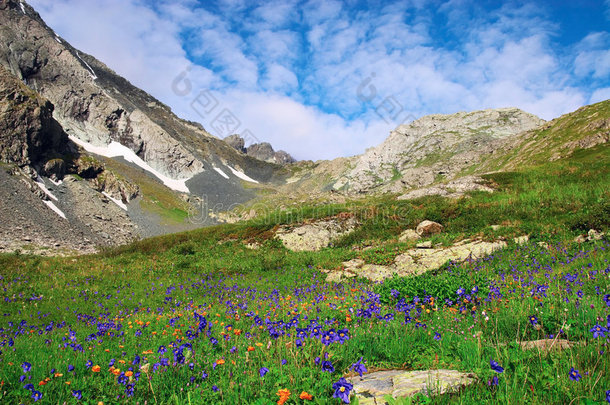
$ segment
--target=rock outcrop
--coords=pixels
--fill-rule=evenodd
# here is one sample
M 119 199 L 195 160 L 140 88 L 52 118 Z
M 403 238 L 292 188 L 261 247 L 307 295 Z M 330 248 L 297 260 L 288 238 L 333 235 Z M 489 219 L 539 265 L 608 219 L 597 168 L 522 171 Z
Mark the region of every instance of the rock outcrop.
M 426 116 L 406 125 L 402 125 L 391 132 L 389 137 L 379 146 L 368 149 L 364 154 L 357 157 L 353 163 L 353 168 L 349 170 L 335 182 L 334 189 L 363 193 L 375 190 L 397 192 L 407 189 L 422 188 L 443 179 L 450 180 L 462 170 L 479 162 L 486 156 L 492 153 L 503 139 L 540 126 L 544 120 L 515 108 L 503 108 L 478 111 L 468 113 L 464 112 L 448 115 L 439 114 Z
M 329 246 L 331 242 L 353 231 L 359 222 L 353 217 L 349 216 L 338 216 L 336 217 L 314 221 L 307 223 L 294 226 L 286 225 L 279 228 L 276 232 L 276 236 L 283 244 L 288 249 L 294 251 L 316 251 Z
M 225 137 L 224 141 L 236 150 L 259 160 L 282 165 L 293 163 L 296 161 L 290 154 L 282 150 L 274 151 L 273 147 L 268 142 L 255 143 L 247 147 L 245 145 L 245 140 L 237 134 Z
M 437 269 L 448 261 L 456 262 L 481 258 L 507 246 L 507 242 L 501 240 L 490 242 L 479 240 L 472 241 L 468 240 L 463 240 L 450 247 L 433 246 L 431 242 L 419 244 L 416 248 L 410 249 L 396 256 L 390 265 L 367 264 L 361 259 L 354 259 L 343 263 L 341 269 L 327 270 L 322 271 L 327 274 L 326 280 L 330 282 L 338 282 L 342 280 L 357 277 L 365 278 L 375 282 L 380 282 L 395 275 L 402 276 L 408 276 L 419 275 L 431 270 Z M 521 244 L 527 243 L 529 239 L 524 236 L 514 239 L 514 243 Z
M 360 405 L 375 405 L 388 404 L 384 397 L 387 395 L 395 399 L 405 398 L 421 393 L 430 396 L 443 394 L 449 392 L 454 392 L 477 381 L 477 377 L 471 373 L 465 373 L 454 370 L 440 369 L 436 370 L 421 370 L 417 371 L 395 370 L 387 370 L 368 373 L 361 377 L 353 377 L 348 380 L 353 386 L 353 391 Z
M 62 171 L 60 162 L 47 163 L 46 159 L 52 159 L 67 151 L 66 145 L 69 141 L 61 127 L 53 118 L 53 105 L 48 101 L 27 87 L 7 71 L 4 67 L 0 66 L 0 161 L 15 163 L 20 166 L 43 166 L 60 175 Z

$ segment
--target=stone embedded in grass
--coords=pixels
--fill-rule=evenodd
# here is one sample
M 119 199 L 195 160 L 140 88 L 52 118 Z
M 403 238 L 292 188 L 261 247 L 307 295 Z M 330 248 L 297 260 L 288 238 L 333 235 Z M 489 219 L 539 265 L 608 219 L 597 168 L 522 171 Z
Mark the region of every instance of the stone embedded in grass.
M 519 342 L 519 346 L 524 350 L 529 350 L 536 349 L 542 352 L 548 352 L 552 350 L 565 350 L 582 344 L 582 342 L 573 342 L 563 339 L 542 339 L 540 340 Z
M 362 405 L 387 403 L 383 397 L 388 394 L 394 398 L 409 397 L 421 393 L 428 395 L 437 395 L 449 392 L 454 392 L 477 381 L 475 374 L 461 372 L 454 370 L 440 369 L 436 370 L 407 371 L 403 370 L 389 370 L 370 373 L 365 375 L 361 378 L 353 377 L 348 380 L 354 385 L 354 393 Z
M 428 249 L 432 248 L 432 242 L 429 240 L 417 244 L 416 247 L 416 248 L 421 249 Z
M 483 257 L 503 248 L 507 247 L 507 243 L 503 241 L 487 242 L 479 240 L 472 241 L 464 240 L 448 248 L 434 248 L 429 240 L 425 245 L 418 244 L 417 248 L 410 249 L 403 253 L 396 256 L 392 264 L 386 266 L 382 265 L 366 264 L 360 259 L 355 259 L 343 263 L 343 268 L 339 270 L 326 270 L 328 282 L 338 282 L 343 278 L 357 276 L 369 279 L 376 282 L 389 278 L 396 274 L 400 276 L 418 275 L 440 267 L 449 260 L 456 262 Z
M 514 242 L 519 245 L 521 245 L 525 244 L 529 242 L 529 237 L 528 235 L 525 235 L 517 237 L 514 238 Z
M 404 242 L 413 240 L 417 240 L 421 238 L 420 236 L 415 230 L 411 229 L 407 229 L 400 234 L 399 239 L 400 242 Z
M 332 241 L 353 231 L 359 223 L 354 217 L 343 217 L 338 216 L 295 226 L 286 225 L 279 228 L 276 235 L 287 249 L 294 251 L 317 251 L 330 245 Z

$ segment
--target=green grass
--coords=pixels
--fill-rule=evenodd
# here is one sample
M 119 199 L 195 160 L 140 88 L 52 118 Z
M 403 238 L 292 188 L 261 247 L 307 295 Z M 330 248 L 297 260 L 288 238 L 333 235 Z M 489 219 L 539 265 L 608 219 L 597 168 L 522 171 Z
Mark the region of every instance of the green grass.
M 42 403 L 77 403 L 71 390 L 81 390 L 83 403 L 173 403 L 184 404 L 235 403 L 274 404 L 281 388 L 292 391 L 288 403 L 304 403 L 298 397 L 302 390 L 312 394 L 314 403 L 338 404 L 331 387 L 362 356 L 369 370 L 392 368 L 415 369 L 448 368 L 477 374 L 479 382 L 456 393 L 433 397 L 420 396 L 402 403 L 533 403 L 603 403 L 606 390 L 610 390 L 608 339 L 594 338 L 590 330 L 596 324 L 605 325 L 609 310 L 603 296 L 609 294 L 610 246 L 606 240 L 578 245 L 570 241 L 590 228 L 609 230 L 609 148 L 597 147 L 561 160 L 513 172 L 486 175 L 496 193 L 474 193 L 457 201 L 434 197 L 400 202 L 390 195 L 349 202 L 272 211 L 249 222 L 212 227 L 148 239 L 88 256 L 46 258 L 20 254 L 0 255 L 1 314 L 0 325 L 0 402 L 32 404 L 32 393 L 23 386 L 28 383 L 43 394 Z M 508 248 L 476 262 L 454 263 L 416 277 L 390 279 L 379 285 L 360 279 L 338 284 L 326 283 L 322 269 L 340 269 L 343 261 L 360 258 L 372 264 L 388 265 L 396 255 L 414 246 L 414 242 L 398 242 L 397 235 L 424 219 L 439 221 L 446 230 L 430 240 L 446 245 L 469 236 L 492 240 L 530 234 L 531 244 L 521 247 L 511 243 Z M 356 217 L 362 225 L 357 230 L 319 252 L 290 252 L 273 238 L 277 226 L 339 215 Z M 547 354 L 519 349 L 517 342 L 558 336 L 580 343 L 570 349 Z M 349 340 L 325 346 L 318 337 L 303 337 L 297 345 L 298 328 L 310 328 L 313 319 L 323 331 L 348 329 Z M 109 370 L 112 358 L 119 374 L 147 365 L 149 372 L 125 378 L 135 385 L 133 397 Z M 193 348 L 182 350 L 187 362 L 175 364 L 172 351 L 187 341 Z M 322 371 L 315 358 L 328 356 L 335 371 Z M 196 312 L 213 327 L 194 336 L 199 326 Z M 506 369 L 499 375 L 489 367 L 492 358 Z M 575 382 L 567 377 L 573 366 L 583 377 Z M 102 369 L 97 373 L 85 366 L 88 360 Z M 21 363 L 31 362 L 33 368 L 24 374 Z M 535 243 L 545 241 L 551 246 L 547 251 Z M 296 322 L 294 327 L 284 328 L 279 322 Z M 258 373 L 263 366 L 271 370 L 263 377 Z M 249 249 L 244 243 L 258 243 L 258 249 Z M 167 354 L 156 353 L 161 345 L 168 349 Z M 170 364 L 154 367 L 167 357 Z M 499 385 L 487 384 L 496 375 Z M 528 321 L 535 314 L 538 327 Z M 489 225 L 503 225 L 494 231 Z

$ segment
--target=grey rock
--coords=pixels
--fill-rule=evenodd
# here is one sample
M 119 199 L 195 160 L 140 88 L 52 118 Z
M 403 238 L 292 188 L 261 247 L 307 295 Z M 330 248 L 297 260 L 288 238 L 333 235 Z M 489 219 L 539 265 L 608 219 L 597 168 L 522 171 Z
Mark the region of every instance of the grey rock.
M 427 370 L 415 371 L 393 370 L 380 371 L 366 374 L 361 377 L 354 377 L 347 380 L 353 385 L 353 392 L 361 405 L 386 404 L 384 396 L 388 395 L 395 399 L 409 397 L 421 393 L 431 396 L 456 391 L 477 381 L 476 375 L 469 373 L 465 373 L 454 370 L 438 369 L 440 370 Z
M 293 163 L 296 161 L 291 155 L 284 151 L 274 151 L 273 147 L 268 142 L 259 143 L 255 143 L 245 148 L 245 141 L 240 135 L 235 134 L 224 138 L 224 141 L 233 148 L 238 151 L 259 160 L 265 161 L 271 163 L 282 165 Z
M 399 237 L 399 241 L 403 242 L 420 239 L 421 237 L 416 231 L 411 229 L 407 229 L 401 233 Z
M 483 183 L 485 182 L 480 177 L 474 176 L 467 176 L 449 182 L 428 187 L 419 188 L 408 192 L 398 197 L 399 200 L 410 200 L 426 196 L 437 195 L 449 198 L 458 198 L 463 196 L 468 192 L 478 191 L 489 192 L 493 192 L 493 189 Z
M 40 166 L 46 161 L 47 157 L 62 153 L 68 141 L 67 136 L 53 117 L 54 108 L 52 104 L 23 84 L 0 64 L 0 161 L 14 163 L 19 166 Z
M 42 171 L 44 175 L 56 181 L 63 180 L 66 172 L 66 165 L 64 160 L 60 158 L 51 159 L 46 162 L 44 166 Z
M 247 152 L 245 146 L 245 140 L 237 134 L 233 134 L 225 138 L 224 139 L 225 142 L 238 151 L 242 153 L 246 153 Z
M 425 242 L 418 243 L 416 246 L 416 248 L 421 249 L 428 249 L 432 248 L 432 242 L 430 241 L 423 241 Z
M 603 232 L 599 232 L 593 229 L 590 229 L 587 234 L 587 240 L 600 240 L 603 238 L 604 234 Z
M 410 249 L 403 253 L 396 256 L 392 264 L 387 266 L 364 264 L 358 258 L 348 262 L 351 266 L 345 266 L 340 271 L 330 270 L 327 277 L 334 280 L 341 279 L 347 272 L 377 282 L 382 281 L 395 275 L 402 276 L 418 275 L 438 268 L 448 261 L 461 261 L 483 257 L 507 246 L 507 243 L 503 241 L 487 242 L 477 240 L 465 242 L 459 242 L 448 248 L 434 247 L 427 243 L 421 248 Z M 351 264 L 358 264 L 352 267 Z
M 359 223 L 352 217 L 347 218 L 335 217 L 329 219 L 314 221 L 308 223 L 295 226 L 282 226 L 276 232 L 276 237 L 280 239 L 285 247 L 290 250 L 297 251 L 316 251 L 329 246 L 332 241 L 353 231 Z

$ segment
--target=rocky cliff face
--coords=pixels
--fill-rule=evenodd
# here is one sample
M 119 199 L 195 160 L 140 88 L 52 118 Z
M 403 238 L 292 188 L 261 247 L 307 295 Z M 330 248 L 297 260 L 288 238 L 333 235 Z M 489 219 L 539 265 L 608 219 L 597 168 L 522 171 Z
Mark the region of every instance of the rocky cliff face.
M 222 211 L 253 198 L 257 182 L 281 182 L 283 174 L 277 166 L 238 152 L 221 140 L 207 133 L 201 125 L 180 119 L 166 106 L 118 75 L 98 60 L 75 49 L 53 32 L 26 2 L 15 0 L 0 0 L 0 161 L 6 162 L 13 194 L 25 201 L 38 198 L 38 221 L 59 222 L 65 231 L 71 228 L 89 242 L 69 243 L 69 249 L 92 250 L 94 246 L 123 243 L 135 237 L 182 230 L 215 222 L 207 217 L 208 211 Z M 0 240 L 9 239 L 11 248 L 32 239 L 29 233 L 36 233 L 43 239 L 52 239 L 50 234 L 68 235 L 54 227 L 47 227 L 10 239 L 11 229 Z M 182 221 L 189 212 L 197 212 L 198 223 Z M 5 221 L 12 208 L 6 207 L 0 214 L 0 220 Z M 16 235 L 18 225 L 11 222 Z
M 0 66 L 0 161 L 11 162 L 23 167 L 43 164 L 46 158 L 53 157 L 64 149 L 69 139 L 60 126 L 53 118 L 53 105 L 48 101 L 30 89 L 10 74 L 7 70 Z
M 334 188 L 360 193 L 374 190 L 381 191 L 396 191 L 427 186 L 440 179 L 451 179 L 462 170 L 479 162 L 494 151 L 505 139 L 517 134 L 540 126 L 544 120 L 515 108 L 504 108 L 446 115 L 428 115 L 409 124 L 397 127 L 382 144 L 367 151 L 353 160 L 353 167 L 334 183 Z
M 0 234 L 0 252 L 33 249 L 37 253 L 43 254 L 51 252 L 94 252 L 98 246 L 126 243 L 137 236 L 136 225 L 123 210 L 110 201 L 109 197 L 115 196 L 120 201 L 127 201 L 138 193 L 137 187 L 118 179 L 102 165 L 79 154 L 78 149 L 52 115 L 54 106 L 46 99 L 26 86 L 0 65 L 0 160 L 3 164 L 0 170 L 0 220 L 3 225 Z M 78 181 L 72 174 L 86 179 Z
M 264 181 L 272 180 L 274 173 L 274 167 L 237 153 L 222 141 L 212 136 L 200 127 L 176 117 L 167 106 L 132 85 L 95 58 L 78 51 L 56 35 L 30 6 L 17 0 L 1 0 L 0 5 L 0 64 L 55 105 L 54 116 L 68 134 L 84 142 L 97 146 L 105 146 L 115 142 L 127 147 L 140 158 L 158 172 L 173 179 L 186 179 L 211 170 L 212 176 L 218 176 L 212 168 L 227 164 L 237 166 L 251 178 Z M 195 194 L 203 194 L 205 190 L 188 190 Z M 234 186 L 239 184 L 238 179 L 233 179 Z

